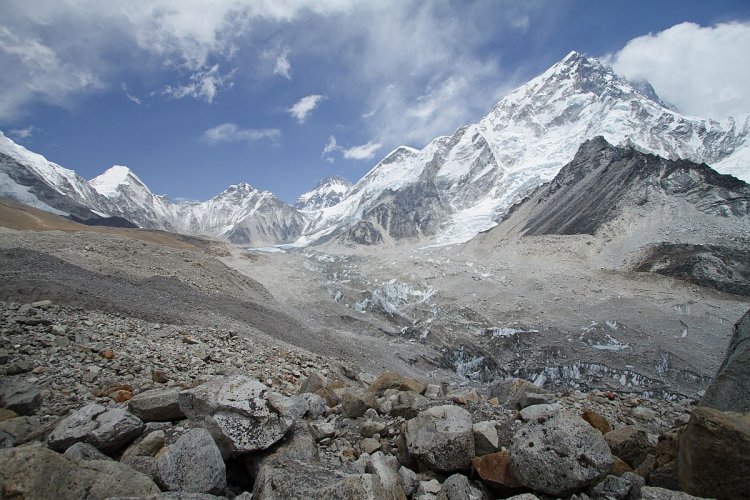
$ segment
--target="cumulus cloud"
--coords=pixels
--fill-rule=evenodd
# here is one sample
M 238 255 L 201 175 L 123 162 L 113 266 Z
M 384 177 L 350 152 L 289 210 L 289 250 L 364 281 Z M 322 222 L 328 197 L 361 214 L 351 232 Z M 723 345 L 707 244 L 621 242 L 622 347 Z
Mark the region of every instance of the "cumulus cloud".
M 342 150 L 342 154 L 345 159 L 360 160 L 368 160 L 373 158 L 378 150 L 382 147 L 382 143 L 375 143 L 370 141 L 365 144 L 345 149 Z
M 276 143 L 281 137 L 281 131 L 277 129 L 256 129 L 242 128 L 234 123 L 225 123 L 209 129 L 204 132 L 203 137 L 203 141 L 211 145 L 215 145 L 223 143 L 237 143 L 241 142 L 248 143 L 252 143 L 263 140 L 269 140 Z
M 32 36 L 17 33 L 6 26 L 0 25 L 0 67 L 4 68 L 0 75 L 0 120 L 10 120 L 20 115 L 23 106 L 29 101 L 39 101 L 58 106 L 68 106 L 74 98 L 89 90 L 102 88 L 102 83 L 97 76 L 85 68 L 78 67 L 74 62 L 66 61 L 55 48 Z
M 322 154 L 327 162 L 332 163 L 336 160 L 330 155 L 338 151 L 344 159 L 353 160 L 368 160 L 373 158 L 378 150 L 382 149 L 382 144 L 371 141 L 361 145 L 345 148 L 339 145 L 335 136 L 331 135 L 324 147 Z
M 167 96 L 174 99 L 181 99 L 185 97 L 192 97 L 198 99 L 202 99 L 209 103 L 212 103 L 219 90 L 226 87 L 228 88 L 233 85 L 232 79 L 236 71 L 236 68 L 225 74 L 221 74 L 219 70 L 219 65 L 215 65 L 204 71 L 198 71 L 190 75 L 188 83 L 178 85 L 165 87 L 162 93 Z
M 162 70 L 191 75 L 185 83 L 172 84 L 164 94 L 175 98 L 192 97 L 212 101 L 220 90 L 226 87 L 226 75 L 210 74 L 216 63 L 225 64 L 235 56 L 251 31 L 260 24 L 289 22 L 299 16 L 326 16 L 349 11 L 357 3 L 344 0 L 296 0 L 292 2 L 279 2 L 275 0 L 213 0 L 209 5 L 203 0 L 151 0 L 147 2 L 102 2 L 98 0 L 40 0 L 33 2 L 22 0 L 4 0 L 0 20 L 0 90 L 0 122 L 16 119 L 28 103 L 41 102 L 68 107 L 78 98 L 117 84 L 125 72 L 148 74 L 148 80 L 154 81 L 152 72 Z M 282 59 L 278 70 L 285 71 Z
M 673 104 L 682 112 L 699 116 L 720 119 L 736 114 L 750 112 L 750 93 L 747 88 L 750 77 L 750 66 L 747 62 L 747 55 L 750 51 L 750 23 L 724 23 L 709 27 L 702 27 L 693 23 L 681 23 L 661 32 L 638 37 L 628 42 L 622 50 L 604 57 L 616 72 L 632 80 L 644 79 L 649 81 L 662 99 Z
M 314 94 L 316 95 L 309 95 L 302 98 L 287 110 L 290 114 L 293 117 L 301 124 L 305 123 L 305 122 L 314 109 L 323 101 L 327 99 L 326 96 Z

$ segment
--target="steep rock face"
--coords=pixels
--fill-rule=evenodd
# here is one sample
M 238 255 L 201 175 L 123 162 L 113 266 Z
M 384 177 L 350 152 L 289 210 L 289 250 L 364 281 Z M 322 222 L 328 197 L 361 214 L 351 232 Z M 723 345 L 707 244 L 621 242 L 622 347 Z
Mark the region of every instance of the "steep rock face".
M 604 224 L 614 219 L 627 204 L 642 205 L 661 197 L 674 197 L 683 199 L 705 214 L 723 217 L 734 217 L 746 220 L 750 212 L 750 186 L 734 177 L 719 174 L 706 166 L 682 160 L 672 161 L 628 148 L 615 148 L 599 137 L 584 143 L 572 161 L 564 167 L 535 201 L 537 206 L 528 217 L 524 230 L 524 235 L 567 234 L 593 234 Z
M 719 174 L 708 166 L 683 160 L 674 161 L 638 151 L 631 147 L 620 148 L 610 145 L 601 136 L 584 143 L 572 161 L 564 167 L 550 183 L 540 188 L 520 204 L 516 205 L 507 219 L 477 242 L 480 247 L 489 248 L 510 236 L 594 235 L 597 246 L 596 252 L 603 265 L 643 272 L 654 272 L 734 294 L 749 295 L 750 291 L 747 284 L 750 279 L 750 255 L 748 251 L 750 228 L 750 185 L 731 176 Z

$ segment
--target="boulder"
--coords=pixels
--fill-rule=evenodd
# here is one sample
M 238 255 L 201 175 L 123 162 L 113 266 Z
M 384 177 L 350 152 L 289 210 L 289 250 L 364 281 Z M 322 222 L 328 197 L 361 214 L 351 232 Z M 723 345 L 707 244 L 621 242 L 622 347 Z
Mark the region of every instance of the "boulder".
M 139 442 L 135 443 L 125 450 L 123 454 L 123 458 L 131 456 L 146 456 L 153 457 L 164 447 L 166 440 L 166 436 L 163 430 L 158 430 L 149 433 Z
M 148 477 L 119 462 L 98 460 L 82 461 L 69 458 L 43 447 L 20 447 L 7 450 L 0 450 L 0 482 L 4 496 L 8 498 L 22 498 L 28 500 L 43 500 L 53 498 L 57 500 L 103 499 L 114 497 L 145 497 L 160 493 L 157 485 Z
M 335 425 L 330 422 L 311 422 L 308 426 L 310 433 L 315 441 L 318 442 L 326 438 L 330 438 L 335 436 L 336 432 Z
M 355 389 L 344 389 L 340 395 L 342 407 L 342 415 L 347 418 L 358 418 L 364 415 L 365 411 L 370 407 L 366 401 L 367 399 L 364 393 Z
M 420 481 L 417 490 L 415 498 L 422 500 L 423 499 L 434 498 L 439 495 L 442 489 L 440 482 L 436 479 L 429 480 Z
M 445 473 L 463 470 L 469 465 L 474 457 L 474 443 L 471 416 L 469 412 L 462 408 L 450 405 L 431 407 L 407 422 L 405 434 L 407 448 L 410 454 L 418 459 L 424 465 L 438 472 Z
M 372 437 L 376 434 L 381 434 L 386 431 L 386 425 L 380 422 L 368 420 L 362 423 L 361 430 L 361 434 L 365 437 Z
M 180 420 L 186 417 L 180 408 L 178 399 L 179 395 L 179 390 L 175 389 L 154 389 L 135 395 L 128 403 L 129 411 L 145 422 L 152 422 Z
M 581 412 L 581 417 L 593 427 L 600 431 L 602 434 L 606 434 L 612 430 L 612 427 L 605 417 L 601 415 L 593 410 L 589 409 L 584 409 L 582 413 Z
M 81 460 L 112 460 L 108 456 L 104 454 L 92 445 L 82 442 L 78 442 L 68 448 L 63 455 L 69 458 Z
M 462 405 L 467 405 L 471 403 L 477 403 L 481 401 L 481 397 L 477 390 L 473 388 L 449 393 L 446 397 L 448 399 L 454 403 Z
M 475 456 L 481 456 L 497 452 L 499 445 L 498 440 L 499 440 L 495 421 L 484 421 L 473 424 L 472 428 L 475 446 Z
M 294 421 L 293 417 L 280 415 L 269 405 L 266 399 L 268 388 L 257 380 L 250 377 L 235 375 L 237 376 L 218 377 L 204 384 L 180 393 L 179 398 L 180 407 L 184 414 L 209 430 L 224 457 L 234 456 L 268 448 L 281 439 L 291 427 Z
M 209 432 L 204 429 L 199 428 L 190 430 L 184 434 L 159 457 L 157 464 L 159 477 L 165 489 L 172 491 L 181 491 L 218 494 L 224 491 L 227 485 L 226 476 L 226 468 L 220 451 Z
M 647 432 L 645 430 L 633 425 L 628 425 L 609 432 L 604 437 L 613 454 L 619 457 L 629 465 L 635 469 L 643 462 L 648 455 L 654 453 L 655 449 L 649 440 Z
M 409 497 L 413 495 L 416 491 L 419 485 L 419 481 L 418 477 L 416 473 L 410 469 L 403 466 L 401 466 L 398 471 L 399 480 L 405 494 Z
M 512 489 L 516 489 L 522 486 L 513 476 L 510 466 L 510 455 L 508 451 L 503 451 L 474 458 L 472 464 L 480 479 L 488 486 L 505 491 Z
M 442 396 L 443 392 L 441 386 L 437 384 L 428 384 L 423 394 L 430 399 L 438 399 Z
M 308 418 L 315 419 L 320 417 L 326 414 L 326 400 L 322 397 L 316 394 L 309 393 L 305 393 L 300 395 L 294 396 L 290 399 L 295 400 L 303 400 L 307 410 L 305 414 Z
M 50 435 L 48 439 L 48 444 L 53 450 L 63 451 L 78 442 L 85 442 L 94 446 L 105 454 L 111 454 L 115 453 L 130 443 L 140 435 L 144 427 L 143 422 L 137 417 L 129 413 L 123 408 L 108 409 L 101 405 L 95 404 L 90 404 L 78 410 L 60 422 Z
M 545 394 L 549 392 L 539 387 L 527 380 L 515 378 L 497 382 L 489 388 L 489 398 L 496 397 L 502 405 L 508 408 L 519 410 L 521 409 L 521 401 L 526 398 L 528 393 Z
M 253 488 L 253 500 L 279 500 L 293 498 L 303 498 L 313 500 L 326 500 L 334 498 L 353 498 L 365 500 L 378 500 L 390 497 L 378 478 L 375 474 L 359 473 L 353 470 L 337 469 L 321 464 L 296 460 L 288 460 L 265 465 L 261 468 Z
M 658 487 L 644 486 L 641 490 L 640 495 L 641 493 L 640 500 L 700 500 L 700 497 L 696 497 L 680 491 L 675 491 Z
M 709 386 L 701 400 L 700 405 L 712 407 L 723 411 L 742 412 L 750 412 L 750 310 L 748 310 L 742 318 L 734 325 L 733 334 L 726 353 L 715 378 Z
M 461 474 L 454 474 L 447 478 L 442 485 L 441 491 L 437 496 L 437 500 L 482 500 L 486 498 L 484 493 L 481 488 L 471 483 L 467 477 Z
M 737 498 L 750 493 L 750 413 L 723 412 L 710 407 L 698 407 L 692 413 L 687 426 L 680 436 L 677 469 L 680 487 L 683 491 L 696 496 L 724 498 Z
M 38 387 L 32 384 L 20 382 L 5 378 L 0 381 L 0 407 L 14 412 L 19 415 L 27 416 L 34 415 L 41 407 L 43 399 Z
M 387 371 L 378 376 L 368 389 L 369 393 L 376 396 L 382 396 L 388 389 L 394 389 L 400 391 L 412 391 L 420 394 L 425 391 L 426 386 L 415 379 L 404 377 L 397 373 Z
M 627 473 L 620 477 L 612 475 L 607 476 L 604 480 L 591 487 L 588 491 L 588 495 L 593 499 L 610 500 L 625 500 L 631 498 L 640 498 L 640 490 L 645 482 L 641 477 L 632 473 Z
M 298 394 L 311 393 L 316 393 L 317 391 L 328 387 L 329 383 L 328 379 L 324 376 L 314 371 L 309 377 L 304 380 L 300 387 Z
M 378 477 L 378 478 L 386 493 L 385 499 L 390 500 L 406 500 L 406 495 L 402 487 L 397 473 L 388 463 L 387 458 L 382 452 L 378 451 L 370 456 L 366 464 L 365 471 Z
M 25 441 L 31 436 L 39 432 L 43 427 L 40 418 L 37 416 L 25 416 L 21 417 L 16 417 L 0 422 L 0 432 L 5 432 L 13 436 L 16 443 L 20 443 Z
M 360 443 L 360 448 L 362 452 L 370 454 L 380 450 L 382 445 L 378 439 L 370 438 L 364 438 Z
M 426 408 L 430 403 L 429 399 L 413 391 L 400 391 L 388 398 L 387 402 L 390 406 L 387 410 L 382 413 L 387 413 L 394 417 L 413 418 L 417 416 L 419 412 Z
M 552 411 L 553 405 L 539 405 L 548 407 L 543 411 L 531 411 L 526 414 L 537 414 L 536 418 L 529 421 L 517 431 L 513 438 L 510 452 L 511 468 L 514 477 L 522 484 L 534 490 L 553 495 L 563 496 L 586 487 L 607 475 L 613 467 L 613 457 L 601 433 L 577 415 L 562 410 Z M 539 407 L 528 407 L 526 411 Z

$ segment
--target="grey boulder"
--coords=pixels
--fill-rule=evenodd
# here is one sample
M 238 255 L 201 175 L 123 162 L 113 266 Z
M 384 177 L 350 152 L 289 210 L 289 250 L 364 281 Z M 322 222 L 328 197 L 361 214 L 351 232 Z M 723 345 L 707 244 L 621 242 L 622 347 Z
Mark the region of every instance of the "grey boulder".
M 95 404 L 90 404 L 73 413 L 61 422 L 48 437 L 48 444 L 52 449 L 63 451 L 77 442 L 85 442 L 94 446 L 105 454 L 112 454 L 118 451 L 130 443 L 140 435 L 144 427 L 143 422 L 137 417 L 128 412 L 123 408 L 108 409 L 101 405 Z
M 43 399 L 38 387 L 32 384 L 21 382 L 16 382 L 9 379 L 5 379 L 0 382 L 0 407 L 10 410 L 20 415 L 27 416 L 34 415 L 41 407 Z
M 185 415 L 180 408 L 178 398 L 179 394 L 179 390 L 175 389 L 154 389 L 139 394 L 133 397 L 128 403 L 129 411 L 145 422 L 160 421 L 170 421 L 184 419 Z
M 199 428 L 188 431 L 184 434 L 159 457 L 157 464 L 159 477 L 165 489 L 172 491 L 180 491 L 217 494 L 223 492 L 227 485 L 226 478 L 226 468 L 220 451 L 209 432 L 204 429 Z
M 27 500 L 44 500 L 52 498 L 59 500 L 103 499 L 113 497 L 142 497 L 160 493 L 158 487 L 152 480 L 120 462 L 99 460 L 83 461 L 69 458 L 43 447 L 20 447 L 7 450 L 0 450 L 0 481 L 4 494 L 12 498 L 23 498 Z
M 263 466 L 255 482 L 252 499 L 257 500 L 278 500 L 294 498 L 316 500 L 343 499 L 354 498 L 364 500 L 377 500 L 389 498 L 388 493 L 381 483 L 377 475 L 373 474 L 364 474 L 342 469 L 332 469 L 331 467 L 312 462 L 303 462 L 296 459 Z
M 469 466 L 474 455 L 474 443 L 471 416 L 467 410 L 456 406 L 446 405 L 429 408 L 407 422 L 405 435 L 408 452 L 429 468 L 442 473 L 447 473 L 462 470 Z
M 283 438 L 294 422 L 294 417 L 281 415 L 267 402 L 268 387 L 251 377 L 238 375 L 216 378 L 195 388 L 181 392 L 179 396 L 180 407 L 187 417 L 197 422 L 209 430 L 224 457 L 239 455 L 268 448 Z
M 511 469 L 514 477 L 522 484 L 530 489 L 557 496 L 563 496 L 584 488 L 607 475 L 613 466 L 613 457 L 601 433 L 577 415 L 561 410 L 535 412 L 531 410 L 527 414 L 537 413 L 536 418 L 530 420 L 516 432 L 512 440 L 510 452 Z M 546 405 L 548 410 L 551 405 Z

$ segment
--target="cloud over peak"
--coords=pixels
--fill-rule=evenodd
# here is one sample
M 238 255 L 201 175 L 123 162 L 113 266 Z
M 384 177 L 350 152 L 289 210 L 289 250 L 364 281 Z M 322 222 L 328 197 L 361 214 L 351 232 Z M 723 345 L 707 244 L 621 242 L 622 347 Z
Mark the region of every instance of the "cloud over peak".
M 632 80 L 646 79 L 651 83 L 660 97 L 676 106 L 681 112 L 717 119 L 750 111 L 750 93 L 746 84 L 750 79 L 750 65 L 746 63 L 750 48 L 750 23 L 724 23 L 709 27 L 703 27 L 697 24 L 685 22 L 657 33 L 652 33 L 632 39 L 617 53 L 604 57 L 616 72 Z

